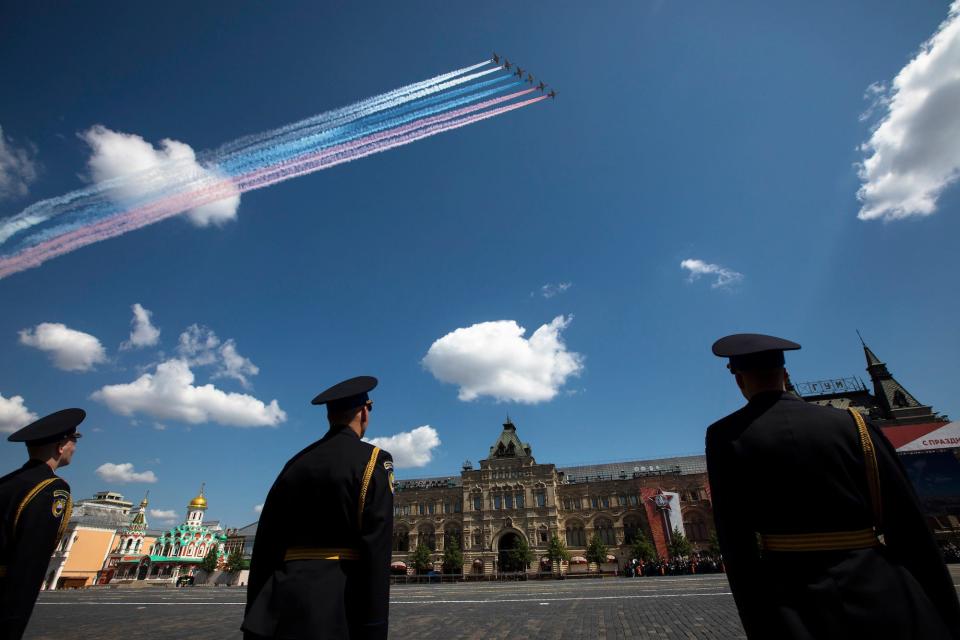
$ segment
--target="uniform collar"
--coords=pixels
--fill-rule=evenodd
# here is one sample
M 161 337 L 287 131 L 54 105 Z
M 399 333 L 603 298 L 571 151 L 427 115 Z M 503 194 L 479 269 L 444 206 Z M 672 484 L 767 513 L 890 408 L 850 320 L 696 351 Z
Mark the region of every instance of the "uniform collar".
M 353 429 L 347 425 L 343 424 L 335 424 L 330 427 L 329 435 L 332 436 L 343 434 L 347 434 L 351 436 L 355 437 L 359 439 L 359 437 Z
M 27 470 L 39 467 L 46 467 L 49 472 L 53 475 L 53 472 L 48 465 L 43 461 L 34 459 L 30 459 L 20 468 L 23 470 Z
M 757 404 L 770 404 L 778 400 L 793 397 L 793 395 L 785 391 L 777 390 L 771 390 L 769 391 L 763 391 L 756 394 L 749 400 L 748 404 L 752 405 Z

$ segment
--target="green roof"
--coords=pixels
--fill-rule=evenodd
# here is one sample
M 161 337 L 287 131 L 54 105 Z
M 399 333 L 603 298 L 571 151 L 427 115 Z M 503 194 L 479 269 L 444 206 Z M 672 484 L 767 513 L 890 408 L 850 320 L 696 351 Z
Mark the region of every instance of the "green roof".
M 186 563 L 199 563 L 203 561 L 203 558 L 183 557 L 168 557 L 156 555 L 149 555 L 150 562 L 163 562 Z M 122 560 L 118 563 L 122 564 L 133 564 L 141 562 L 141 558 L 136 559 Z

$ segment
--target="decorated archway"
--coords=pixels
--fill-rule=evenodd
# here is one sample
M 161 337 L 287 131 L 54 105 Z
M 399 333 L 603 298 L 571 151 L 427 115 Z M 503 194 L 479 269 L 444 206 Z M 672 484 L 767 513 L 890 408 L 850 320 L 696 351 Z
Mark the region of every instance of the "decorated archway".
M 525 571 L 527 568 L 527 564 L 518 550 L 522 547 L 527 545 L 522 533 L 516 530 L 507 530 L 500 534 L 497 541 L 498 561 L 498 569 L 502 572 L 510 572 Z

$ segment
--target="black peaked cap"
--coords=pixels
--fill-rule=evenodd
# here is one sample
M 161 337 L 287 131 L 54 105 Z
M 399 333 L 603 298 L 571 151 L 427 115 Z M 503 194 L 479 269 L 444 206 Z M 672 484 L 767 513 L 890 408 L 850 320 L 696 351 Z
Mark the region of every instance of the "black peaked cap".
M 761 334 L 734 334 L 717 340 L 711 348 L 715 356 L 730 358 L 729 367 L 733 372 L 782 367 L 785 363 L 783 355 L 784 351 L 801 349 L 800 345 L 794 342 L 780 338 Z
M 327 404 L 330 411 L 341 411 L 360 406 L 366 403 L 368 399 L 368 392 L 375 388 L 378 383 L 377 378 L 370 376 L 359 376 L 341 382 L 325 390 L 315 397 L 311 403 L 315 405 Z
M 11 434 L 7 439 L 11 442 L 23 442 L 35 445 L 44 444 L 57 441 L 76 432 L 76 428 L 85 418 L 87 412 L 78 408 L 69 408 L 52 413 L 39 419 Z
M 780 351 L 797 350 L 802 347 L 795 342 L 772 336 L 761 334 L 734 334 L 717 340 L 712 347 L 713 354 L 720 357 L 727 357 L 744 356 L 767 351 Z

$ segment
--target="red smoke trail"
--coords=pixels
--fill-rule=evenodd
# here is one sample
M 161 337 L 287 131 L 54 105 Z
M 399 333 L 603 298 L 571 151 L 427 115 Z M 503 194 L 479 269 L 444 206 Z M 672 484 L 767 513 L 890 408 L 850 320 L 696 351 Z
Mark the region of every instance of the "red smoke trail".
M 0 278 L 41 264 L 45 261 L 87 245 L 134 230 L 183 212 L 237 194 L 238 183 L 248 176 L 243 175 L 233 179 L 224 179 L 204 188 L 173 195 L 150 204 L 130 210 L 85 227 L 80 228 L 26 249 L 19 253 L 0 260 Z M 317 153 L 315 158 L 304 159 L 303 165 L 289 173 L 283 172 L 259 180 L 255 178 L 240 189 L 240 193 L 265 187 L 288 179 L 348 162 L 514 110 L 542 101 L 546 96 L 534 98 L 452 120 L 437 121 L 438 116 L 422 119 L 435 123 L 425 126 L 422 121 L 414 127 L 414 123 L 351 142 L 350 147 L 335 151 L 331 148 Z M 528 94 L 531 89 L 512 96 Z M 408 132 L 398 135 L 396 130 L 403 130 Z

